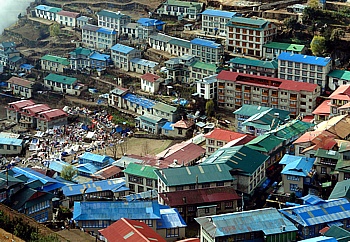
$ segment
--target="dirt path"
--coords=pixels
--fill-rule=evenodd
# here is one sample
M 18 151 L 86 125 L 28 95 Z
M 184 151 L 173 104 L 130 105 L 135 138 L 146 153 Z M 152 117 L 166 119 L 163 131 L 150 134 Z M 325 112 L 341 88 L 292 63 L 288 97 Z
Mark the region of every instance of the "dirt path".
M 25 242 L 25 241 L 12 234 L 11 234 L 0 228 L 0 241 L 3 242 Z

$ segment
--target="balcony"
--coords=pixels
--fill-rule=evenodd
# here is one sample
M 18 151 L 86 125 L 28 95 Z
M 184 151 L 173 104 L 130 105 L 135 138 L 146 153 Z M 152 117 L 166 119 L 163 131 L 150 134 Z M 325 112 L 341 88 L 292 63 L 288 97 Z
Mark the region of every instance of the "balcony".
M 263 92 L 262 95 L 265 96 L 269 96 L 269 93 L 267 92 Z
M 242 95 L 237 95 L 236 93 L 235 98 L 242 98 Z
M 218 88 L 220 89 L 224 89 L 225 87 L 225 85 L 219 85 Z
M 263 98 L 262 103 L 268 103 L 268 99 L 264 99 Z
M 297 100 L 297 97 L 295 96 L 290 96 L 290 100 Z
M 295 107 L 293 108 L 297 107 L 297 104 L 290 104 L 290 107 Z

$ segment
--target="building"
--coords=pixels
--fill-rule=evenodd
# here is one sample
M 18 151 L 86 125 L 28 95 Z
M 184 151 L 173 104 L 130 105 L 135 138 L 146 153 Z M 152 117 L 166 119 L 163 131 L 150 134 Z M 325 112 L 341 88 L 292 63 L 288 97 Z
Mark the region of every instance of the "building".
M 7 87 L 12 90 L 12 94 L 17 96 L 17 95 L 21 96 L 25 98 L 32 98 L 33 92 L 33 88 L 34 82 L 17 77 L 13 76 L 7 81 Z
M 298 229 L 298 234 L 300 239 L 306 239 L 316 237 L 321 235 L 320 230 L 327 226 L 335 225 L 343 228 L 349 230 L 348 226 L 346 226 L 349 219 L 350 215 L 346 212 L 350 206 L 349 201 L 344 198 L 329 200 L 324 200 L 316 196 L 312 195 L 308 195 L 302 198 L 304 201 L 304 205 L 281 209 L 278 211 L 281 213 L 295 225 Z
M 57 12 L 56 16 L 56 20 L 60 25 L 64 26 L 73 27 L 71 28 L 77 27 L 77 19 L 80 15 L 80 13 L 68 11 L 62 11 L 64 10 Z
M 219 44 L 214 41 L 198 38 L 196 38 L 190 41 L 190 54 L 198 57 L 200 61 L 207 63 L 219 64 L 222 60 L 223 50 L 223 45 Z
M 203 3 L 197 2 L 191 2 L 175 0 L 167 0 L 157 9 L 157 13 L 161 15 L 176 16 L 178 16 L 178 19 L 181 19 L 186 18 L 190 20 L 196 20 L 198 15 L 199 15 L 202 10 L 203 6 Z
M 68 59 L 63 57 L 56 56 L 50 55 L 45 55 L 40 59 L 41 61 L 41 69 L 44 70 L 60 73 L 62 73 L 66 70 L 70 68 L 70 63 Z
M 148 40 L 149 37 L 153 34 L 160 31 L 163 31 L 165 23 L 165 22 L 156 19 L 146 18 L 140 18 L 137 22 L 138 26 L 137 27 L 137 37 L 140 39 Z
M 191 45 L 189 40 L 179 39 L 181 38 L 174 38 L 174 37 L 170 40 L 169 40 L 166 51 L 172 55 L 178 56 L 182 56 L 190 54 L 190 51 Z
M 213 215 L 204 217 L 200 217 L 195 219 L 200 226 L 200 237 L 201 241 L 213 242 L 218 241 L 248 241 L 253 239 L 257 241 L 274 241 L 278 242 L 295 241 L 296 237 L 297 228 L 274 208 L 264 208 L 255 210 L 217 215 Z
M 289 43 L 273 42 L 269 42 L 263 45 L 263 58 L 270 59 L 270 60 L 275 59 L 283 52 L 286 52 L 296 54 L 305 54 L 307 50 L 306 46 L 305 45 L 293 44 Z
M 82 27 L 90 22 L 92 18 L 85 16 L 82 16 L 78 17 L 76 21 L 77 21 L 77 23 L 76 27 L 77 27 L 81 29 Z
M 197 93 L 199 98 L 202 98 L 206 100 L 215 100 L 217 96 L 217 74 L 206 77 L 205 77 L 196 81 Z
M 329 119 L 329 117 L 331 113 L 331 111 L 334 111 L 336 113 L 341 110 L 339 110 L 336 108 L 332 110 L 332 100 L 325 100 L 318 106 L 316 108 L 312 113 L 314 118 L 314 121 L 316 124 L 324 121 Z
M 140 58 L 141 56 L 141 52 L 135 48 L 120 44 L 115 44 L 111 49 L 111 57 L 115 67 L 121 69 L 125 71 L 130 71 L 131 69 L 131 65 L 130 60 L 134 58 Z
M 67 119 L 68 115 L 63 110 L 59 109 L 52 109 L 38 113 L 37 118 L 37 126 L 36 124 L 37 129 L 42 130 L 40 131 L 45 131 L 54 127 L 60 126 L 67 125 Z
M 166 242 L 166 240 L 164 239 L 152 229 L 143 222 L 122 218 L 104 229 L 100 230 L 99 231 L 105 239 L 104 241 L 109 242 L 128 241 L 151 242 L 155 241 L 162 242 Z
M 167 121 L 165 118 L 160 117 L 147 113 L 144 114 L 140 116 L 135 119 L 136 123 L 135 126 L 140 129 L 148 132 L 152 134 L 156 134 L 157 135 L 161 133 L 161 129 Z
M 135 95 L 136 94 L 121 92 L 123 93 L 121 97 L 122 100 L 120 104 L 120 108 L 132 111 L 134 113 L 140 115 L 146 114 L 150 114 L 152 113 L 152 109 L 153 107 L 156 103 L 154 100 L 148 99 L 141 96 Z M 119 106 L 119 101 L 118 104 Z
M 334 199 L 345 198 L 349 200 L 350 198 L 350 179 L 348 179 L 341 181 L 337 182 L 330 195 L 328 199 Z
M 117 32 L 118 36 L 122 34 L 122 28 L 127 24 L 131 22 L 131 17 L 120 12 L 115 12 L 107 10 L 104 9 L 96 13 L 96 14 L 98 18 L 98 26 L 100 27 L 104 27 L 113 29 Z
M 21 154 L 24 144 L 24 140 L 16 138 L 14 138 L 0 137 L 0 153 L 3 155 L 17 155 Z
M 35 16 L 39 18 L 42 18 L 53 21 L 56 21 L 57 17 L 57 13 L 63 10 L 60 8 L 52 7 L 45 5 L 39 5 L 35 7 Z
M 313 170 L 313 166 L 316 158 L 311 158 L 296 156 L 285 154 L 278 164 L 283 165 L 283 169 L 281 173 L 282 175 L 282 180 L 285 193 L 295 193 L 299 197 L 309 192 L 308 190 L 312 185 L 314 177 L 316 170 Z
M 246 194 L 252 195 L 255 189 L 261 185 L 266 179 L 266 164 L 269 159 L 269 157 L 249 147 L 240 145 L 242 146 L 237 146 L 225 148 L 221 148 L 216 151 L 212 154 L 205 160 L 203 162 L 201 166 L 203 167 L 206 165 L 225 165 L 229 167 L 230 173 L 233 178 L 232 187 L 237 191 L 242 192 Z
M 162 33 L 157 33 L 150 36 L 149 36 L 148 40 L 148 44 L 149 44 L 151 48 L 163 51 L 168 51 L 168 44 L 170 40 L 174 39 L 175 38 Z
M 164 118 L 170 121 L 171 122 L 173 122 L 178 119 L 178 116 L 177 107 L 172 106 L 162 102 L 157 102 L 152 108 L 152 114 L 156 116 Z
M 78 163 L 80 164 L 84 164 L 88 163 L 100 168 L 103 168 L 112 164 L 114 161 L 111 157 L 104 155 L 94 154 L 89 152 L 85 152 L 85 153 L 78 157 Z
M 206 9 L 201 13 L 202 19 L 202 30 L 210 35 L 215 35 L 226 36 L 227 32 L 226 31 L 226 25 L 231 18 L 235 17 L 236 13 L 237 12 L 232 12 L 219 10 L 211 9 Z
M 44 104 L 36 104 L 34 105 L 25 107 L 21 109 L 21 117 L 19 121 L 20 126 L 26 128 L 30 129 L 31 128 L 36 128 L 37 122 L 37 116 L 40 112 L 47 111 L 51 109 L 48 105 Z
M 282 52 L 278 57 L 278 78 L 284 79 L 304 82 L 317 84 L 322 87 L 322 91 L 326 88 L 327 82 L 327 76 L 331 69 L 332 65 L 331 58 L 329 57 L 318 57 L 299 54 L 295 54 L 286 52 Z
M 35 104 L 32 100 L 19 100 L 21 101 L 17 101 L 9 103 L 8 104 L 6 110 L 7 108 L 7 120 L 10 120 L 8 121 L 13 122 L 18 123 L 21 117 L 21 112 L 22 108 L 29 106 L 31 106 Z
M 79 96 L 81 92 L 86 87 L 82 84 L 78 83 L 78 82 L 77 78 L 70 77 L 51 73 L 49 75 L 44 78 L 44 85 L 48 87 L 53 91 L 62 92 L 60 93 Z
M 230 67 L 230 71 L 255 75 L 271 77 L 277 77 L 278 63 L 276 60 L 267 61 L 265 60 L 259 60 L 244 58 L 243 58 L 238 57 L 234 58 L 229 61 Z
M 102 54 L 98 52 L 94 52 L 89 58 L 90 66 L 89 65 L 90 70 L 95 70 L 99 71 L 106 70 L 106 68 L 111 66 L 112 64 L 111 58 L 110 55 L 106 54 Z
M 331 117 L 339 114 L 339 108 L 349 103 L 350 99 L 350 84 L 346 84 L 348 85 L 340 85 L 329 97 L 330 101 L 331 100 L 329 108 Z
M 329 80 L 328 85 L 328 87 L 333 91 L 337 89 L 338 87 L 342 85 L 346 85 L 350 84 L 350 71 L 342 70 L 334 70 L 328 73 L 328 75 Z
M 267 20 L 261 19 L 255 19 L 239 17 L 233 17 L 227 24 L 227 35 L 226 42 L 227 50 L 252 56 L 261 57 L 263 56 L 263 45 L 272 40 L 276 36 L 277 32 L 277 27 L 272 23 Z
M 158 93 L 160 85 L 164 80 L 164 79 L 157 75 L 150 73 L 146 73 L 140 77 L 141 79 L 141 90 L 149 93 L 154 94 Z
M 16 44 L 13 42 L 4 42 L 0 43 L 0 65 L 10 70 L 15 70 L 19 69 L 21 63 L 22 65 L 23 61 L 23 60 L 20 53 L 16 48 Z
M 193 83 L 200 79 L 217 74 L 217 73 L 219 69 L 218 64 L 213 64 L 200 61 L 196 60 L 193 61 L 192 64 L 187 66 L 187 70 L 183 73 L 189 73 L 189 76 L 184 76 L 186 82 L 189 83 Z
M 159 63 L 157 62 L 152 61 L 144 59 L 136 58 L 132 58 L 130 61 L 130 71 L 142 74 L 151 73 L 155 73 L 155 71 L 159 69 Z
M 223 147 L 229 147 L 233 146 L 244 145 L 256 137 L 252 135 L 243 134 L 228 130 L 217 128 L 214 129 L 214 130 L 210 132 L 205 135 L 206 145 L 206 155 L 209 156 L 219 149 Z
M 87 25 L 82 26 L 82 42 L 88 47 L 90 47 L 96 49 L 108 49 L 112 47 L 112 46 L 116 44 L 116 39 L 117 33 L 114 29 L 105 27 L 101 27 L 90 24 L 85 24 Z
M 73 51 L 69 53 L 70 69 L 75 70 L 85 70 L 89 68 L 90 66 L 90 59 L 89 61 L 90 56 L 94 53 L 94 50 L 86 48 L 80 47 L 78 47 Z
M 218 106 L 224 108 L 232 110 L 239 109 L 244 104 L 254 104 L 252 105 L 271 107 L 289 111 L 291 117 L 296 117 L 299 115 L 308 115 L 313 111 L 316 106 L 316 99 L 320 94 L 320 87 L 316 84 L 307 83 L 268 77 L 225 71 L 221 71 L 217 77 L 218 83 Z
M 153 172 L 157 169 L 155 167 L 134 163 L 130 163 L 124 171 L 126 181 L 126 185 L 130 190 L 130 192 L 134 193 L 138 193 L 142 192 L 156 189 L 158 187 L 157 180 L 157 175 Z
M 228 186 L 221 186 L 223 187 L 204 188 L 200 188 L 193 190 L 184 190 L 169 192 L 160 193 L 159 195 L 166 205 L 177 209 L 186 222 L 193 221 L 201 212 L 201 208 L 204 208 L 204 215 L 207 216 L 215 214 L 221 214 L 231 212 L 235 212 L 239 207 L 239 203 L 242 198 L 240 197 L 232 187 Z

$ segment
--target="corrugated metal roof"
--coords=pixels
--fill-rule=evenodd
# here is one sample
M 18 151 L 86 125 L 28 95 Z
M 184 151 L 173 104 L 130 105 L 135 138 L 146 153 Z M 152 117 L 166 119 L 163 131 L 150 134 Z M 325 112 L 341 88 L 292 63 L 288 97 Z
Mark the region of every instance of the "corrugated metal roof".
M 130 18 L 129 16 L 124 14 L 120 12 L 115 12 L 107 10 L 102 10 L 95 14 L 98 15 L 116 19 L 121 19 L 119 18 L 125 17 Z
M 287 233 L 288 232 L 297 231 L 297 228 L 289 220 L 285 218 L 274 208 L 267 208 L 263 209 L 260 209 L 248 211 L 233 213 L 203 217 L 195 218 L 195 219 L 200 225 L 210 236 L 214 238 L 231 235 L 255 232 L 262 231 L 266 235 L 280 234 L 283 233 L 282 226 L 285 228 L 284 232 Z
M 139 105 L 142 107 L 147 108 L 151 108 L 155 105 L 155 101 L 130 93 L 126 93 L 122 98 L 134 104 Z
M 232 12 L 219 10 L 213 9 L 207 9 L 205 10 L 200 14 L 205 15 L 214 16 L 218 17 L 231 18 L 235 16 L 236 14 L 236 12 Z
M 221 44 L 216 43 L 215 41 L 207 40 L 208 39 L 195 38 L 190 41 L 191 45 L 193 44 L 194 45 L 198 45 L 207 47 L 217 49 L 222 47 Z
M 100 169 L 94 165 L 90 163 L 86 163 L 84 164 L 80 164 L 76 166 L 76 167 L 79 173 L 80 172 L 89 174 L 93 174 L 95 173 Z
M 175 208 L 169 208 L 165 209 L 160 209 L 160 213 L 161 217 L 158 221 L 157 219 L 157 229 L 165 229 L 178 228 L 185 227 L 187 226 L 185 222 L 181 216 Z
M 331 226 L 324 234 L 326 236 L 332 237 L 336 239 L 337 239 L 338 242 L 346 242 L 350 241 L 350 232 L 340 227 L 335 226 Z
M 152 61 L 144 59 L 136 58 L 134 58 L 130 60 L 130 62 L 135 64 L 139 64 L 143 66 L 147 66 L 148 67 L 153 68 L 158 65 L 160 64 L 157 62 Z
M 123 168 L 125 168 L 131 163 L 139 163 L 139 164 L 143 163 L 143 160 L 130 157 L 126 156 L 122 156 L 120 159 L 114 162 L 113 161 L 113 165 Z
M 279 163 L 280 164 L 286 164 L 281 173 L 281 174 L 286 175 L 291 175 L 303 177 L 307 177 L 312 168 L 315 161 L 315 158 L 310 158 L 306 157 L 296 156 L 285 154 L 284 156 Z
M 13 167 L 12 170 L 14 173 L 18 175 L 19 174 L 23 175 L 30 179 L 37 180 L 38 180 L 44 184 L 51 183 L 58 183 L 58 181 L 52 178 L 51 178 L 29 168 Z
M 343 80 L 350 81 L 350 71 L 342 70 L 335 70 L 331 71 L 328 75 L 330 77 L 331 77 Z
M 139 220 L 144 219 L 161 219 L 159 204 L 155 201 L 135 201 L 131 202 L 115 201 L 108 202 L 104 201 L 90 201 L 88 202 L 74 202 L 73 219 L 77 221 L 92 220 L 101 220 L 114 221 L 118 220 L 122 218 L 137 219 Z
M 21 146 L 22 146 L 23 142 L 23 140 L 22 139 L 10 138 L 1 138 L 0 136 L 0 144 L 5 145 Z
M 114 160 L 110 157 L 105 155 L 101 155 L 88 152 L 85 152 L 83 155 L 79 156 L 78 161 L 85 160 L 96 162 L 103 163 L 107 161 L 114 162 Z
M 126 201 L 130 202 L 136 200 L 154 199 L 156 199 L 158 198 L 158 194 L 157 189 L 153 189 L 155 190 L 150 190 L 143 192 L 134 194 L 130 194 L 124 197 L 126 200 Z
M 276 60 L 267 61 L 245 58 L 235 57 L 237 58 L 230 59 L 229 63 L 239 64 L 253 66 L 265 68 L 272 69 L 276 69 L 278 68 L 278 64 Z
M 238 26 L 238 28 L 258 29 L 264 28 L 264 27 L 270 22 L 264 19 L 258 19 L 239 17 L 234 17 L 228 22 L 227 26 Z
M 154 110 L 158 110 L 168 113 L 175 113 L 177 109 L 177 107 L 172 106 L 162 102 L 157 102 L 153 107 Z
M 322 199 L 317 196 L 309 194 L 301 198 L 303 201 L 305 205 L 312 205 L 321 204 L 325 202 L 326 201 Z
M 274 149 L 280 145 L 284 142 L 284 139 L 276 137 L 275 135 L 271 134 L 264 134 L 257 137 L 246 144 L 246 146 L 254 150 L 265 152 L 269 152 Z
M 86 189 L 85 194 L 93 193 L 98 192 L 109 191 L 116 192 L 129 190 L 125 185 L 125 179 L 123 178 L 117 178 L 115 179 L 96 181 L 81 184 L 69 185 L 68 185 L 62 188 L 63 194 L 68 197 L 71 196 L 80 195 L 84 194 L 84 190 Z
M 61 173 L 63 169 L 65 166 L 69 166 L 70 164 L 61 160 L 52 160 L 50 161 L 49 162 L 49 169 L 51 169 L 59 173 Z M 76 167 L 74 166 L 71 167 L 76 170 Z
M 155 169 L 156 171 L 156 168 L 151 166 L 143 165 L 135 163 L 130 163 L 124 171 L 124 173 L 147 178 L 157 180 L 157 176 L 154 172 Z
M 77 80 L 77 78 L 65 76 L 57 74 L 51 73 L 44 78 L 46 80 L 47 80 L 55 82 L 57 82 L 70 85 L 74 84 Z
M 68 59 L 63 57 L 50 55 L 46 55 L 42 57 L 41 60 L 46 60 L 52 62 L 58 63 L 63 65 L 65 66 L 69 66 L 70 63 Z
M 277 49 L 289 51 L 298 51 L 298 52 L 302 51 L 305 47 L 305 45 L 301 45 L 289 43 L 275 42 L 270 42 L 263 45 L 264 47 L 269 48 Z
M 299 54 L 295 54 L 287 52 L 282 52 L 277 58 L 278 60 L 295 62 L 309 64 L 320 66 L 325 66 L 331 62 L 331 58 L 329 57 L 324 58 L 322 57 L 312 56 Z
M 154 26 L 163 25 L 166 23 L 160 20 L 148 18 L 141 18 L 136 22 L 139 24 L 143 26 Z
M 320 236 L 316 237 L 303 240 L 300 240 L 300 242 L 338 242 L 338 240 L 332 237 Z
M 349 180 L 339 181 L 337 182 L 331 193 L 329 197 L 329 199 L 347 198 L 349 198 L 350 200 L 350 180 L 348 179 Z
M 173 131 L 174 129 L 174 123 L 170 122 L 166 122 L 162 127 L 162 129 L 167 130 Z

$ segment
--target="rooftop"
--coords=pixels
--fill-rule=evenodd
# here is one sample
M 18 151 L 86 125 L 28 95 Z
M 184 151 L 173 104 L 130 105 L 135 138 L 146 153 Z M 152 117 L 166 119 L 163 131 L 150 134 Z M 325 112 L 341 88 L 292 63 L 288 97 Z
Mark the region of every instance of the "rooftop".
M 56 56 L 50 55 L 46 55 L 42 57 L 41 60 L 44 60 L 57 63 L 61 64 L 65 66 L 69 66 L 70 64 L 69 60 L 67 58 Z
M 34 83 L 34 82 L 17 77 L 13 76 L 6 82 L 10 84 L 15 84 L 21 86 L 31 88 Z
M 218 17 L 230 18 L 230 19 L 236 15 L 236 12 L 232 12 L 219 10 L 213 9 L 208 9 L 204 10 L 201 14 L 204 15 L 206 15 Z
M 255 150 L 267 153 L 273 150 L 284 143 L 284 139 L 274 136 L 276 135 L 266 133 L 264 134 L 259 136 L 247 143 L 246 146 L 254 150 Z
M 329 97 L 331 99 L 338 100 L 342 100 L 349 101 L 350 99 L 350 84 L 346 85 L 342 85 L 337 88 Z
M 238 138 L 241 138 L 247 135 L 245 134 L 244 134 L 232 131 L 219 128 L 215 128 L 215 129 L 206 134 L 205 133 L 205 138 L 208 139 L 213 139 L 215 140 L 228 142 L 234 140 Z
M 151 108 L 155 105 L 155 101 L 139 96 L 131 93 L 126 93 L 122 98 L 130 102 L 141 106 L 142 107 L 147 108 Z
M 264 68 L 273 69 L 277 69 L 278 67 L 278 62 L 275 60 L 268 61 L 260 60 L 245 58 L 235 57 L 237 58 L 230 59 L 229 63 L 246 65 L 259 67 Z
M 281 174 L 285 175 L 289 175 L 301 177 L 312 177 L 313 174 L 311 173 L 310 172 L 313 166 L 315 159 L 316 158 L 311 158 L 296 156 L 285 154 L 279 163 L 280 164 L 284 164 L 285 166 L 282 171 Z
M 68 11 L 62 11 L 64 10 L 60 11 L 56 14 L 59 15 L 60 15 L 72 18 L 77 18 L 80 14 L 80 13 Z
M 342 70 L 335 70 L 331 71 L 328 75 L 330 77 L 331 77 L 343 80 L 350 81 L 350 71 Z
M 279 60 L 284 61 L 288 61 L 302 63 L 320 66 L 326 66 L 331 62 L 331 58 L 329 57 L 320 57 L 307 55 L 290 53 L 291 52 L 283 52 L 276 58 Z
M 312 114 L 317 115 L 328 116 L 330 115 L 331 107 L 331 100 L 326 100 L 324 101 L 317 107 L 316 108 L 312 113 Z
M 160 20 L 148 18 L 141 18 L 136 22 L 139 24 L 143 26 L 154 26 L 163 25 L 166 23 Z
M 197 2 L 182 1 L 176 0 L 167 0 L 165 3 L 165 4 L 170 5 L 185 7 L 193 8 L 197 8 L 198 10 L 202 8 L 203 3 Z
M 141 177 L 157 180 L 157 175 L 153 172 L 157 169 L 155 167 L 144 165 L 139 164 L 135 163 L 130 163 L 124 171 L 124 173 Z
M 100 16 L 103 16 L 111 18 L 118 19 L 124 17 L 126 17 L 130 18 L 130 17 L 118 11 L 119 12 L 115 12 L 107 10 L 103 9 L 105 10 L 102 10 L 97 13 L 96 14 Z
M 294 51 L 301 52 L 305 47 L 305 45 L 294 44 L 290 43 L 272 42 L 270 42 L 263 45 L 264 47 L 269 48 L 278 49 L 288 51 Z
M 227 26 L 236 26 L 239 28 L 258 29 L 256 28 L 260 29 L 264 28 L 270 22 L 264 19 L 256 19 L 240 17 L 233 17 L 227 24 Z
M 160 64 L 157 62 L 152 61 L 144 59 L 138 58 L 134 58 L 130 60 L 131 63 L 138 64 L 144 66 L 146 66 L 152 68 L 156 67 L 156 66 Z
M 140 78 L 149 82 L 153 82 L 151 83 L 158 81 L 156 80 L 160 79 L 160 76 L 150 73 L 145 73 L 147 74 L 142 74 L 144 75 L 140 76 Z
M 68 85 L 72 85 L 76 83 L 77 82 L 77 78 L 64 76 L 62 75 L 51 73 L 43 79 L 51 81 L 56 82 L 57 82 Z
M 196 45 L 205 46 L 205 47 L 217 49 L 222 47 L 221 44 L 216 43 L 215 41 L 198 38 L 195 38 L 190 41 L 191 44 Z

